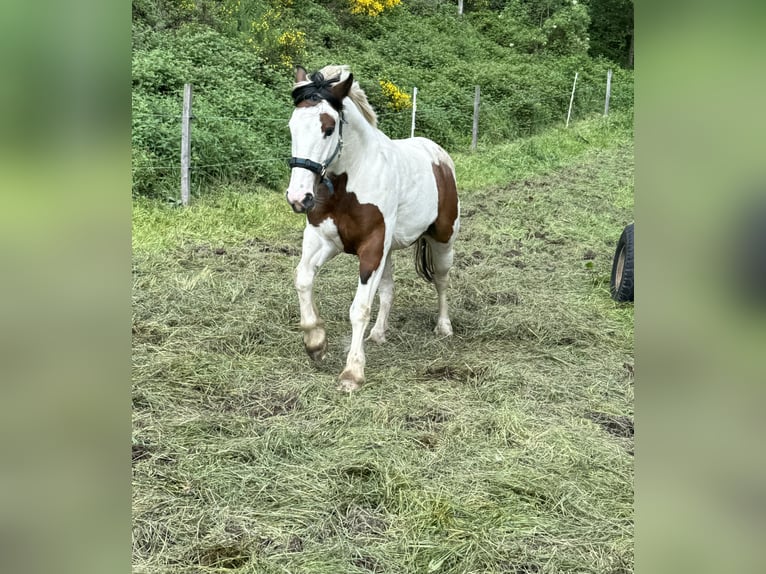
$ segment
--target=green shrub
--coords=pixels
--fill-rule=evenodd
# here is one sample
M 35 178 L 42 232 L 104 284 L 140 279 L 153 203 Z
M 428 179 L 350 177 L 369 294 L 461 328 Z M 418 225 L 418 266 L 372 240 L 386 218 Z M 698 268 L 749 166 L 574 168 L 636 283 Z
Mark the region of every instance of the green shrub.
M 178 165 L 180 154 L 180 121 L 183 86 L 186 82 L 193 84 L 192 163 L 192 182 L 198 186 L 221 179 L 251 181 L 271 186 L 279 184 L 287 169 L 276 160 L 289 154 L 289 134 L 285 127 L 290 114 L 289 82 L 263 63 L 260 57 L 236 38 L 229 38 L 210 28 L 196 25 L 185 25 L 170 33 L 162 34 L 155 48 L 133 51 L 133 146 L 142 152 L 134 154 L 134 194 L 161 195 L 171 169 L 165 167 Z M 177 177 L 171 173 L 174 186 Z

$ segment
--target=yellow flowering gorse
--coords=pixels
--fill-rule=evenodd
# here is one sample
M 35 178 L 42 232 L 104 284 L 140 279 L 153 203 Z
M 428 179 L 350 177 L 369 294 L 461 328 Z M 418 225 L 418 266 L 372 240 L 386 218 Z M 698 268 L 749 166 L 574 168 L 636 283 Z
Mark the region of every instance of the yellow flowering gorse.
M 288 68 L 292 68 L 294 63 L 294 59 L 303 55 L 305 51 L 305 40 L 306 36 L 304 32 L 296 30 L 283 32 L 278 38 L 278 43 L 280 47 L 280 59 L 283 65 Z
M 370 16 L 377 16 L 384 11 L 400 4 L 402 0 L 350 0 L 351 4 L 351 13 L 356 14 L 364 14 Z
M 411 96 L 401 90 L 392 82 L 385 80 L 380 80 L 379 82 L 384 95 L 388 98 L 388 103 L 389 107 L 397 111 L 398 111 L 412 107 Z

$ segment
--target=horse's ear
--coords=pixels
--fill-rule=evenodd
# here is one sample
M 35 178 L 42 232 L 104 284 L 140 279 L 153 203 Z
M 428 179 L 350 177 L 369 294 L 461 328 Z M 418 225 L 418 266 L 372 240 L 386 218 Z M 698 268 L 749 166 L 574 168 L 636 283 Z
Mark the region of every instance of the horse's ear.
M 296 65 L 295 70 L 295 83 L 299 83 L 303 82 L 308 81 L 307 72 L 301 65 Z
M 354 75 L 350 73 L 348 77 L 345 81 L 337 83 L 331 89 L 332 94 L 337 97 L 340 102 L 348 95 L 352 86 L 354 80 L 353 76 Z

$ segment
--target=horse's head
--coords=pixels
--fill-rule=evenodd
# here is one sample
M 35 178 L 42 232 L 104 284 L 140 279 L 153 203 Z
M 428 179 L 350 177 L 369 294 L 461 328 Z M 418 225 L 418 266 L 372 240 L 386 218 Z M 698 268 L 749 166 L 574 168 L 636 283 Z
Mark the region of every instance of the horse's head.
M 290 160 L 291 175 L 286 197 L 295 212 L 300 213 L 309 211 L 314 206 L 317 187 L 320 182 L 326 179 L 326 172 L 329 166 L 339 156 L 342 146 L 343 99 L 347 96 L 353 83 L 353 75 L 349 74 L 342 83 L 339 76 L 327 79 L 319 72 L 312 74 L 310 78 L 302 67 L 296 67 L 295 87 L 292 92 L 295 108 L 289 123 L 292 141 L 292 156 Z

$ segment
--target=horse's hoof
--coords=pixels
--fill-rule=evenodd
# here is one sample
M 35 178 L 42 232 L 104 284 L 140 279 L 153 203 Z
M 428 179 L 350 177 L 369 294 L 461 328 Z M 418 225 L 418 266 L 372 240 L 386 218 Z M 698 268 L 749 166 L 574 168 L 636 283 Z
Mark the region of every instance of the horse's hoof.
M 452 336 L 453 332 L 451 324 L 449 320 L 444 321 L 439 321 L 434 329 L 434 334 L 442 336 Z
M 359 389 L 364 381 L 363 377 L 357 376 L 348 371 L 344 371 L 339 378 L 339 383 L 337 387 L 337 390 L 349 393 L 353 392 Z
M 305 347 L 307 353 L 313 362 L 317 363 L 323 361 L 326 355 L 327 345 L 326 338 L 321 344 L 313 348 Z
M 379 332 L 372 330 L 366 340 L 368 340 L 378 344 L 382 344 L 386 342 L 385 332 Z
M 326 355 L 326 348 L 321 348 L 312 350 L 306 349 L 307 353 L 312 361 L 316 363 L 322 362 Z
M 358 382 L 351 380 L 345 379 L 341 379 L 337 387 L 337 390 L 342 392 L 351 393 L 359 389 L 361 386 Z

